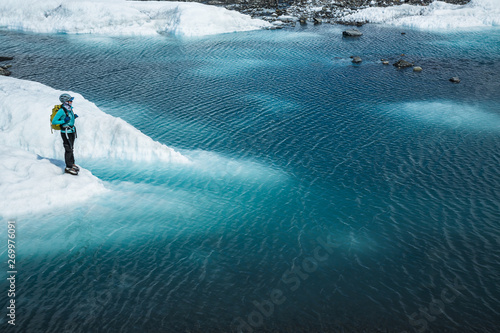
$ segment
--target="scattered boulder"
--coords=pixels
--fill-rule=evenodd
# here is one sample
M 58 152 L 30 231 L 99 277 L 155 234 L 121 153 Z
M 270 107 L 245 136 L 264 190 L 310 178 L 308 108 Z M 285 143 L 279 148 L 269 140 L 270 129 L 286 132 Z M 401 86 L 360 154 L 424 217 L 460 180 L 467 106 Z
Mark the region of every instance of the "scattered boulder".
M 355 63 L 361 63 L 362 61 L 362 60 L 359 56 L 356 56 L 352 57 L 352 62 Z
M 461 79 L 460 81 L 459 77 L 453 77 L 448 80 L 451 82 L 456 83 L 460 83 Z
M 314 18 L 313 20 L 315 25 L 321 24 L 322 22 L 323 21 L 319 18 Z
M 299 21 L 301 25 L 307 25 L 307 19 L 306 17 L 302 17 L 298 19 L 300 20 Z
M 400 68 L 413 67 L 413 64 L 405 60 L 402 59 L 393 64 L 395 67 Z
M 389 61 L 385 60 L 383 60 L 382 63 L 384 65 L 389 65 Z
M 422 71 L 422 67 L 418 66 L 414 66 L 413 69 L 414 72 L 421 72 Z
M 346 37 L 358 37 L 363 35 L 363 33 L 356 29 L 351 29 L 343 31 L 343 36 Z
M 13 60 L 13 57 L 8 57 L 0 56 L 0 61 L 8 61 Z

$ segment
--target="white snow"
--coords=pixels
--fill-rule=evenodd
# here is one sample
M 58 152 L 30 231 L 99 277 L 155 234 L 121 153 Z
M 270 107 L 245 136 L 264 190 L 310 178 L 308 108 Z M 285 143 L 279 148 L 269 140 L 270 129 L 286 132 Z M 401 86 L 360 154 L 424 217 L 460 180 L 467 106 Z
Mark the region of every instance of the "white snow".
M 85 201 L 107 191 L 102 182 L 85 169 L 81 169 L 78 177 L 62 173 L 63 162 L 46 159 L 21 149 L 0 144 L 0 217 L 9 218 L 14 218 L 21 215 L 48 210 L 56 210 L 60 212 L 76 203 Z
M 182 36 L 200 36 L 224 33 L 254 30 L 269 27 L 269 23 L 234 11 L 230 11 L 224 8 L 196 3 L 157 1 L 94 0 L 1 0 L 0 5 L 0 28 L 41 33 L 95 34 L 118 35 L 149 35 L 166 33 Z
M 50 123 L 50 116 L 53 105 L 59 104 L 58 97 L 62 92 L 39 83 L 0 76 L 0 216 L 8 218 L 40 211 L 59 208 L 70 203 L 81 202 L 107 191 L 103 183 L 83 167 L 77 177 L 63 173 L 64 165 L 64 151 L 59 130 L 51 134 Z M 84 99 L 80 94 L 68 92 L 75 97 L 74 108 L 79 117 L 76 122 L 78 135 L 75 145 L 75 155 L 77 164 L 79 159 L 95 159 L 105 161 L 111 159 L 160 163 L 192 164 L 190 160 L 167 146 L 153 140 L 123 120 L 104 113 L 94 104 Z
M 440 29 L 449 30 L 460 28 L 492 27 L 496 27 L 500 26 L 500 0 L 474 0 L 464 5 L 454 5 L 439 1 L 435 1 L 428 6 L 415 6 L 405 4 L 400 6 L 386 7 L 371 7 L 345 17 L 347 21 L 367 21 L 373 23 L 382 23 L 397 26 L 429 30 L 436 30 Z
M 50 123 L 50 116 L 53 106 L 60 103 L 58 99 L 59 95 L 66 91 L 59 91 L 39 83 L 7 77 L 0 76 L 0 145 L 6 145 L 23 149 L 47 158 L 64 159 L 64 152 L 59 130 L 51 134 Z M 160 143 L 153 140 L 123 120 L 109 115 L 103 112 L 93 103 L 86 100 L 82 95 L 72 92 L 67 92 L 75 98 L 73 105 L 75 113 L 79 115 L 76 124 L 78 136 L 75 146 L 75 158 L 105 159 L 109 158 L 136 161 L 155 161 L 179 163 L 189 163 L 188 159 L 172 149 Z

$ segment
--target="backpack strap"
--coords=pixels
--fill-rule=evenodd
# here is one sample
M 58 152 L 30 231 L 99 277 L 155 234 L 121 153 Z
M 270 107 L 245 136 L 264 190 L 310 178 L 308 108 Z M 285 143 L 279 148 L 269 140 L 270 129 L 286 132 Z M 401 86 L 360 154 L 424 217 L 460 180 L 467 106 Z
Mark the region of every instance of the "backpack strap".
M 69 113 L 67 112 L 69 112 L 64 106 L 64 104 L 62 104 L 61 107 L 65 113 L 67 118 L 68 116 L 69 118 Z M 61 129 L 66 129 L 64 130 L 72 128 L 76 127 L 74 126 L 67 126 L 63 127 L 61 124 Z M 75 131 L 76 133 L 76 130 Z
M 68 111 L 64 106 L 64 104 L 61 104 L 61 108 L 62 108 L 66 115 L 67 116 L 69 116 Z

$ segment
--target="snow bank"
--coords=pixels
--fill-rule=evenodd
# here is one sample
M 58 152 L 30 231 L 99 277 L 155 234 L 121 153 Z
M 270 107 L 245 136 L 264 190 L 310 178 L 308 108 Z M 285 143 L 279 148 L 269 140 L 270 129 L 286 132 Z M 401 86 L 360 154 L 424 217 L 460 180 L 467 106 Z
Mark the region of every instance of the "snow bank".
M 50 128 L 50 116 L 53 106 L 59 103 L 58 97 L 64 91 L 59 91 L 39 83 L 7 77 L 0 76 L 0 145 L 15 147 L 34 153 L 46 158 L 64 159 L 64 153 L 60 132 L 56 131 L 52 134 Z M 136 161 L 187 163 L 188 159 L 172 149 L 151 139 L 123 120 L 104 113 L 94 104 L 85 100 L 80 94 L 69 92 L 75 97 L 74 108 L 79 117 L 76 122 L 78 136 L 75 146 L 75 156 L 78 163 L 78 158 L 103 159 L 118 159 Z
M 489 27 L 500 26 L 500 0 L 473 0 L 465 5 L 456 5 L 448 4 L 444 2 L 436 1 L 427 6 L 419 6 L 405 5 L 382 8 L 376 7 L 368 8 L 343 18 L 347 21 L 367 21 L 373 23 L 383 23 L 397 26 L 401 26 L 422 29 L 444 29 L 449 30 L 458 28 Z
M 269 22 L 253 19 L 249 16 L 222 8 L 195 3 L 175 2 L 163 2 L 112 0 L 47 0 L 43 1 L 35 0 L 1 0 L 0 5 L 0 27 L 15 30 L 27 31 L 39 33 L 101 34 L 120 35 L 150 35 L 160 33 L 168 33 L 184 36 L 199 36 L 259 29 L 270 26 Z
M 107 192 L 102 182 L 88 171 L 82 169 L 77 177 L 62 172 L 63 163 L 56 165 L 58 161 L 52 161 L 14 147 L 0 145 L 0 216 L 6 218 L 13 218 L 21 215 L 48 210 L 56 210 L 63 213 L 65 207 L 70 210 L 69 205 L 87 200 L 97 195 Z

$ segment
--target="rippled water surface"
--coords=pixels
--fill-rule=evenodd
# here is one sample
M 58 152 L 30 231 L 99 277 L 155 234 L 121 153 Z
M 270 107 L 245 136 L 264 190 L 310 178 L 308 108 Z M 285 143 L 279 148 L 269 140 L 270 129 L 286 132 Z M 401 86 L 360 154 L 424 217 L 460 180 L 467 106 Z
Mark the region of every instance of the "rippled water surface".
M 348 332 L 366 331 L 495 332 L 500 319 L 500 225 L 500 79 L 500 30 L 438 34 L 365 25 L 361 39 L 342 39 L 342 27 L 326 26 L 222 35 L 196 39 L 177 39 L 169 37 L 110 37 L 0 33 L 2 52 L 14 56 L 13 76 L 41 82 L 55 88 L 79 92 L 106 112 L 121 117 L 151 137 L 180 151 L 194 162 L 190 166 L 94 160 L 78 161 L 105 182 L 111 194 L 63 211 L 26 216 L 18 221 L 18 303 L 16 329 L 25 332 Z M 380 64 L 383 57 L 392 63 L 403 57 L 425 69 L 419 73 Z M 364 62 L 353 66 L 350 57 L 360 55 Z M 458 75 L 463 82 L 454 85 L 447 79 Z M 1 304 L 7 304 L 6 293 L 0 293 Z

